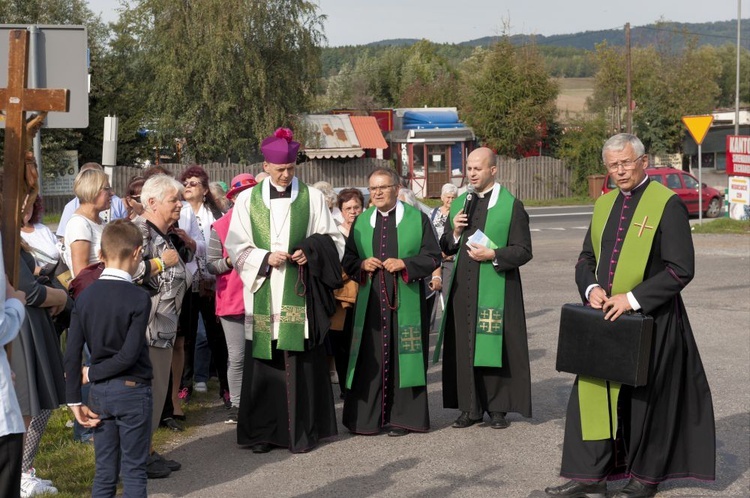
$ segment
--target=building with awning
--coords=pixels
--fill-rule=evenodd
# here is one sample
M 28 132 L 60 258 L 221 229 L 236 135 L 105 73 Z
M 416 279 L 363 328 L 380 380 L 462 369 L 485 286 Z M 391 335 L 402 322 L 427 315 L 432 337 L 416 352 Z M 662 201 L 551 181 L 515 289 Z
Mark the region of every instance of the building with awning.
M 304 153 L 309 159 L 361 158 L 366 154 L 360 144 L 359 139 L 348 115 L 305 115 L 300 117 L 300 124 L 303 129 L 300 137 L 304 142 Z

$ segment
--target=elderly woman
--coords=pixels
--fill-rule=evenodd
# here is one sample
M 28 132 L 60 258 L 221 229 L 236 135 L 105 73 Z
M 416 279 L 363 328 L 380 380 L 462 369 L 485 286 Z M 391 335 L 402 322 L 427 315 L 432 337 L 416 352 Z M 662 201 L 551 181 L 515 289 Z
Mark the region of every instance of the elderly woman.
M 167 175 L 154 175 L 145 182 L 140 195 L 144 210 L 143 214 L 135 218 L 134 222 L 142 232 L 144 261 L 134 276 L 151 294 L 152 307 L 147 329 L 147 339 L 149 343 L 149 354 L 153 369 L 152 391 L 153 395 L 152 432 L 158 428 L 163 406 L 167 395 L 173 347 L 176 336 L 178 319 L 184 295 L 189 284 L 189 275 L 174 245 L 167 234 L 171 226 L 178 221 L 182 207 L 181 198 L 183 185 Z M 147 469 L 148 477 L 165 477 L 170 471 L 179 469 L 179 463 L 165 460 L 154 452 L 148 460 Z
M 433 209 L 430 215 L 430 219 L 439 242 L 444 231 L 450 212 L 451 205 L 458 195 L 458 189 L 453 183 L 447 183 L 442 186 L 441 193 L 441 205 Z M 453 262 L 454 256 L 449 256 L 443 253 L 442 256 L 441 275 L 442 281 L 439 283 L 447 285 L 449 284 L 453 269 Z M 436 300 L 431 316 L 432 322 L 431 330 L 434 330 L 434 326 L 437 315 L 438 305 L 438 300 Z
M 81 204 L 75 211 L 66 225 L 64 238 L 65 242 L 65 259 L 73 277 L 77 275 L 82 269 L 91 264 L 98 262 L 98 258 L 104 222 L 100 216 L 101 212 L 109 209 L 111 204 L 112 192 L 107 175 L 99 169 L 87 169 L 78 174 L 74 183 L 74 192 Z
M 182 378 L 183 387 L 191 391 L 194 360 L 195 344 L 197 335 L 199 314 L 202 317 L 208 343 L 219 380 L 219 395 L 227 408 L 231 407 L 229 387 L 227 376 L 228 355 L 226 340 L 222 326 L 216 319 L 215 308 L 215 293 L 216 279 L 206 268 L 206 250 L 211 233 L 211 225 L 224 215 L 209 188 L 209 176 L 201 166 L 191 166 L 180 175 L 184 186 L 183 196 L 186 201 L 182 209 L 181 221 L 192 215 L 198 223 L 199 231 L 195 238 L 197 248 L 194 261 L 187 265 L 188 272 L 192 274 L 192 287 L 185 296 L 179 321 L 178 340 L 175 350 L 175 359 L 182 363 L 173 365 L 173 389 L 172 400 L 176 419 L 180 416 L 179 394 L 180 390 L 178 384 Z M 183 375 L 183 364 L 186 370 Z
M 337 300 L 337 306 L 335 314 L 331 318 L 331 322 L 329 338 L 340 388 L 340 397 L 344 398 L 346 394 L 345 381 L 348 365 L 350 348 L 352 336 L 352 312 L 356 299 L 358 288 L 357 283 L 345 275 L 343 287 L 333 292 Z M 348 237 L 352 226 L 358 215 L 362 213 L 364 204 L 364 198 L 362 192 L 356 188 L 347 188 L 340 192 L 337 199 L 337 204 L 343 220 L 338 226 L 339 231 L 346 237 Z
M 323 193 L 330 211 L 336 223 L 341 223 L 343 219 L 340 209 L 337 205 L 338 197 L 331 184 L 325 181 L 320 181 L 313 184 L 312 186 Z

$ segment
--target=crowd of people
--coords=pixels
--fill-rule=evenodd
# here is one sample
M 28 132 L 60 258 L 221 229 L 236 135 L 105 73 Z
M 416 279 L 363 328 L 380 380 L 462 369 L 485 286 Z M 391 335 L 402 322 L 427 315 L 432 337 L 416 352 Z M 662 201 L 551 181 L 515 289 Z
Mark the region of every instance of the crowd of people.
M 465 170 L 470 189 L 461 195 L 453 183 L 443 186 L 440 206 L 425 214 L 394 169 L 377 167 L 368 176 L 369 203 L 357 187 L 336 191 L 324 181 L 309 187 L 294 175 L 299 147 L 290 130 L 280 129 L 262 142 L 263 173 L 237 175 L 229 185 L 213 182 L 201 166 L 190 166 L 176 178 L 157 165 L 129 181 L 124 198 L 116 197 L 100 164 L 85 163 L 74 182 L 75 198 L 66 205 L 56 236 L 41 223 L 43 203 L 40 196 L 24 210 L 19 278 L 15 288 L 5 281 L 0 318 L 0 345 L 12 344 L 10 362 L 0 347 L 0 496 L 25 496 L 58 492 L 52 483 L 36 475 L 33 462 L 52 411 L 67 403 L 76 419 L 72 437 L 83 443 L 93 442 L 96 457 L 93 496 L 114 496 L 119 478 L 126 496 L 146 496 L 147 478 L 164 478 L 182 466 L 158 454 L 151 439 L 158 426 L 181 432 L 185 406 L 195 392 L 204 392 L 211 367 L 218 380 L 218 398 L 226 410 L 226 424 L 236 424 L 237 443 L 259 454 L 283 447 L 294 453 L 307 452 L 337 433 L 335 397 L 343 398 L 343 425 L 353 434 L 399 437 L 431 430 L 426 377 L 430 332 L 438 331 L 434 361 L 442 360 L 442 407 L 457 410 L 453 428 L 463 429 L 486 420 L 490 429 L 507 429 L 509 412 L 531 418 L 531 375 L 520 268 L 533 258 L 528 216 L 522 203 L 496 181 L 496 156 L 484 146 L 469 153 Z M 630 481 L 615 497 L 653 497 L 660 482 L 672 478 L 714 479 L 715 439 L 711 395 L 679 293 L 693 276 L 693 251 L 685 205 L 645 174 L 648 158 L 639 139 L 622 133 L 604 143 L 602 158 L 620 187 L 598 201 L 575 272 L 582 300 L 611 320 L 636 309 L 654 317 L 655 329 L 648 384 L 637 388 L 584 377 L 576 378 L 568 407 L 561 474 L 570 482 L 544 490 L 551 497 L 605 497 L 607 480 L 628 477 Z M 652 224 L 647 231 L 627 229 L 644 217 Z M 622 277 L 637 267 L 638 279 Z M 594 406 L 602 395 L 609 405 Z M 65 287 L 78 289 L 74 300 Z

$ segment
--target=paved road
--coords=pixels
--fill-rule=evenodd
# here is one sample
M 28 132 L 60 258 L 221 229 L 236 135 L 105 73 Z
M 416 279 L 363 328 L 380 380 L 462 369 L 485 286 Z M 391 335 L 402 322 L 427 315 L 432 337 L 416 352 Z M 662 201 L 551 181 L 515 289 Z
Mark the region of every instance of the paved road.
M 258 456 L 236 446 L 233 428 L 224 425 L 220 408 L 210 411 L 205 424 L 167 453 L 183 463 L 183 470 L 166 479 L 148 483 L 151 497 L 262 497 L 520 497 L 543 498 L 543 487 L 561 482 L 558 478 L 565 409 L 572 377 L 554 370 L 560 304 L 578 300 L 573 281 L 573 265 L 580 249 L 583 230 L 544 230 L 533 233 L 535 259 L 522 270 L 528 323 L 532 373 L 534 418 L 527 420 L 511 414 L 512 427 L 498 432 L 481 425 L 462 430 L 449 428 L 457 413 L 441 407 L 440 364 L 430 367 L 428 374 L 432 431 L 427 434 L 412 434 L 402 438 L 351 436 L 340 426 L 340 435 L 308 454 L 294 456 L 284 449 Z M 713 393 L 717 430 L 717 482 L 705 484 L 679 480 L 666 485 L 660 497 L 706 496 L 721 497 L 747 497 L 750 493 L 750 343 L 748 339 L 750 280 L 750 237 L 702 235 L 696 236 L 697 276 L 683 294 Z M 340 419 L 342 404 L 336 404 Z

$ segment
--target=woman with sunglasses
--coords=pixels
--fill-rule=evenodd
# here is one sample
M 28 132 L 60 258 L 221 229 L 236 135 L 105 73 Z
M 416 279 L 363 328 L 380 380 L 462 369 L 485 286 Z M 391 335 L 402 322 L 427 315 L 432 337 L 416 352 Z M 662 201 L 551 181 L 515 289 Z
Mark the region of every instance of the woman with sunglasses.
M 128 217 L 131 221 L 144 212 L 144 207 L 141 201 L 141 192 L 145 179 L 140 176 L 135 176 L 130 181 L 127 188 L 127 194 L 125 198 L 125 201 Z
M 193 276 L 192 290 L 186 293 L 181 311 L 178 338 L 182 335 L 184 343 L 184 357 L 178 353 L 176 342 L 175 355 L 180 361 L 184 360 L 183 365 L 174 365 L 173 371 L 174 379 L 173 388 L 182 377 L 182 396 L 183 400 L 190 393 L 192 385 L 195 345 L 198 326 L 198 314 L 202 316 L 210 351 L 216 368 L 220 386 L 219 395 L 227 407 L 231 407 L 227 374 L 228 351 L 223 330 L 215 315 L 215 277 L 206 270 L 206 249 L 211 231 L 211 225 L 224 215 L 209 188 L 209 176 L 201 166 L 190 166 L 180 177 L 184 187 L 183 197 L 185 201 L 182 214 L 189 215 L 188 210 L 193 214 L 200 228 L 199 235 L 203 240 L 196 240 L 198 248 L 195 254 L 195 259 L 186 266 Z M 174 410 L 178 410 L 180 393 L 175 389 L 173 393 Z

